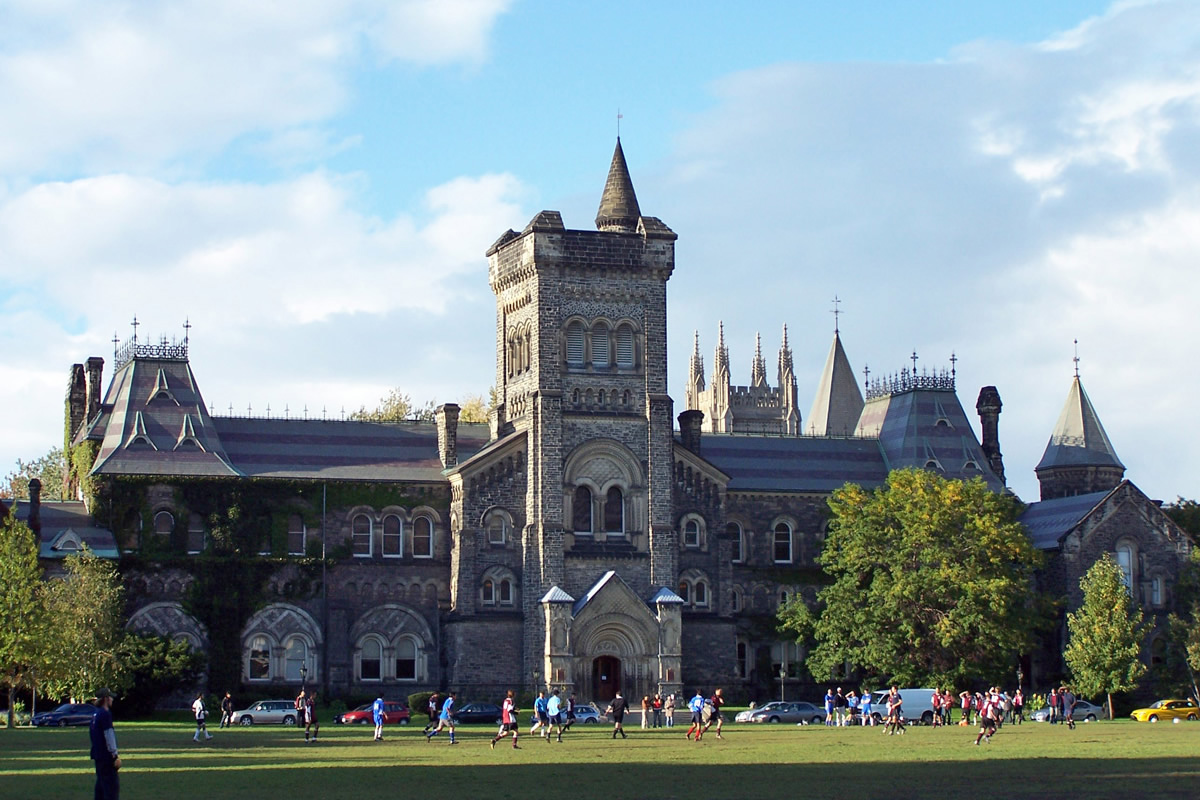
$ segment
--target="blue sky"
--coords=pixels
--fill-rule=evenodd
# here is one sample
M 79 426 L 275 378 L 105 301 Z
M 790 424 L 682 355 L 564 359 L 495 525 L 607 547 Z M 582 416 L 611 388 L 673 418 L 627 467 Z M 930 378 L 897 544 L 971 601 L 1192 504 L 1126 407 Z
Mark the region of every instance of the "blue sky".
M 61 441 L 61 402 L 70 364 L 110 352 L 137 313 L 144 335 L 177 335 L 192 320 L 192 366 L 207 400 L 218 409 L 357 409 L 398 385 L 419 400 L 458 400 L 493 383 L 493 311 L 483 250 L 507 228 L 520 228 L 541 208 L 561 209 L 568 227 L 591 228 L 621 111 L 622 139 L 643 210 L 679 232 L 677 269 L 669 287 L 671 388 L 680 410 L 693 329 L 709 365 L 718 321 L 725 321 L 736 380 L 747 382 L 756 330 L 771 361 L 785 322 L 795 353 L 803 410 L 807 410 L 831 336 L 830 300 L 843 297 L 842 334 L 853 366 L 877 375 L 901 368 L 914 348 L 929 367 L 958 356 L 960 399 L 970 412 L 980 385 L 997 384 L 1005 403 L 1000 432 L 1011 486 L 1026 500 L 1037 497 L 1033 471 L 1070 385 L 1074 339 L 1079 338 L 1083 380 L 1132 479 L 1155 497 L 1197 496 L 1200 474 L 1190 450 L 1200 432 L 1189 401 L 1200 389 L 1187 368 L 1196 360 L 1200 205 L 1200 7 L 1191 2 L 542 3 L 496 0 L 289 2 L 85 3 L 74 0 L 19 0 L 0 5 L 0 389 L 0 466 L 35 457 Z

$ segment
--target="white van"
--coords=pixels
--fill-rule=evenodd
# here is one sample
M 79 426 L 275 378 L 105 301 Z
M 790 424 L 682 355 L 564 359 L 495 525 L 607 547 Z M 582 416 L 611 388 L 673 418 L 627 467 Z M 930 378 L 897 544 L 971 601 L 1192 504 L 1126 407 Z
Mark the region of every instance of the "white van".
M 937 690 L 926 688 L 906 688 L 898 690 L 902 701 L 902 713 L 904 720 L 908 723 L 918 721 L 922 724 L 928 725 L 932 724 L 935 713 L 933 702 L 933 696 Z M 889 690 L 873 692 L 871 697 L 872 709 L 872 714 L 877 724 L 887 718 L 887 701 Z

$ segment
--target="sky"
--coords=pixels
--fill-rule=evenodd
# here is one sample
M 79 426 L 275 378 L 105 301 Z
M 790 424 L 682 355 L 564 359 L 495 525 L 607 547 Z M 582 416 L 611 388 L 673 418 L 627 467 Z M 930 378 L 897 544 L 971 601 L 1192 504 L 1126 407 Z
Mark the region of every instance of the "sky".
M 1197 347 L 1200 318 L 1200 4 L 1193 2 L 802 0 L 571 3 L 498 0 L 191 1 L 0 0 L 0 471 L 62 445 L 63 401 L 71 364 L 101 355 L 111 379 L 113 339 L 145 338 L 181 338 L 188 321 L 191 364 L 204 398 L 220 414 L 338 414 L 374 404 L 396 386 L 420 403 L 460 401 L 494 384 L 494 309 L 484 252 L 507 228 L 519 230 L 541 209 L 560 210 L 569 228 L 591 229 L 618 129 L 643 213 L 660 218 L 678 233 L 676 270 L 668 285 L 669 381 L 680 412 L 694 330 L 710 371 L 718 324 L 723 320 L 735 382 L 748 384 L 756 332 L 771 366 L 786 323 L 805 414 L 832 338 L 836 295 L 841 336 L 853 368 L 879 376 L 912 364 L 939 370 L 956 358 L 959 397 L 971 417 L 980 386 L 996 385 L 1004 401 L 999 436 L 1010 487 L 1025 500 L 1037 499 L 1036 466 L 1070 388 L 1078 339 L 1079 373 L 1130 478 L 1155 499 L 1200 496 Z

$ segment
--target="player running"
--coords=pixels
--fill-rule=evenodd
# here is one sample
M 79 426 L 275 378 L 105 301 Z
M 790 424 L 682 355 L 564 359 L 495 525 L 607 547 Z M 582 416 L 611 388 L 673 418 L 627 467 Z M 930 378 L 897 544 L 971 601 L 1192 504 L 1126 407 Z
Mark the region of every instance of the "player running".
M 491 747 L 494 751 L 497 742 L 504 738 L 507 733 L 512 732 L 512 749 L 520 749 L 517 743 L 519 735 L 519 728 L 517 720 L 517 711 L 513 690 L 508 690 L 502 705 L 501 725 L 497 734 L 490 742 Z

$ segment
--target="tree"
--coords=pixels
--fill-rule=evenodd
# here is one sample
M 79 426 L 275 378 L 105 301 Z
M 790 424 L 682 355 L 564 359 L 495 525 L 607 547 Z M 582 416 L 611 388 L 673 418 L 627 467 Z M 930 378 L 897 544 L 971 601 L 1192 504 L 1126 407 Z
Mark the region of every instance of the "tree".
M 42 482 L 42 498 L 50 500 L 63 500 L 64 482 L 67 466 L 63 448 L 52 448 L 46 455 L 29 462 L 18 459 L 15 470 L 5 477 L 0 486 L 0 498 L 13 499 L 28 499 L 29 480 L 36 477 Z
M 1196 541 L 1200 541 L 1200 504 L 1193 500 L 1178 497 L 1175 503 L 1165 505 L 1162 510 Z
M 1200 549 L 1193 548 L 1189 562 L 1182 571 L 1172 593 L 1176 610 L 1168 618 L 1169 640 L 1172 646 L 1168 652 L 1168 660 L 1173 662 L 1183 660 L 1182 671 L 1187 671 L 1187 680 L 1193 694 L 1200 702 L 1200 690 L 1197 686 L 1196 674 L 1200 672 Z
M 42 586 L 37 537 L 26 525 L 15 518 L 15 514 L 9 513 L 0 522 L 0 680 L 8 689 L 8 728 L 13 728 L 12 690 L 26 681 L 28 671 L 36 664 L 41 638 L 41 622 L 43 618 L 40 594 Z
M 847 662 L 877 677 L 914 685 L 935 686 L 1004 675 L 1042 623 L 1043 602 L 1033 589 L 1033 573 L 1043 560 L 1016 518 L 1020 506 L 1014 498 L 992 492 L 982 480 L 946 480 L 927 470 L 907 469 L 890 472 L 885 485 L 869 492 L 851 483 L 834 492 L 828 502 L 832 515 L 825 547 L 819 561 L 833 583 L 819 592 L 815 615 L 793 604 L 781 613 L 783 625 L 803 636 L 810 632 L 817 643 L 809 656 L 808 669 L 817 679 L 825 679 Z
M 95 556 L 87 547 L 65 559 L 66 577 L 43 584 L 44 605 L 47 619 L 52 621 L 43 640 L 39 672 L 39 683 L 51 696 L 85 697 L 101 685 L 120 690 L 128 684 L 128 673 L 121 659 L 123 591 L 115 566 Z
M 436 405 L 431 401 L 418 408 L 413 407 L 411 396 L 397 388 L 393 388 L 385 397 L 381 398 L 378 406 L 374 410 L 369 410 L 364 406 L 349 415 L 350 420 L 378 422 L 392 422 L 410 420 L 433 421 Z
M 1093 696 L 1103 693 L 1107 695 L 1110 719 L 1114 719 L 1111 693 L 1134 689 L 1147 668 L 1138 659 L 1146 628 L 1141 609 L 1136 606 L 1124 582 L 1124 575 L 1119 565 L 1106 553 L 1089 569 L 1079 583 L 1083 593 L 1083 605 L 1076 611 L 1067 615 L 1069 642 L 1063 656 L 1072 673 L 1075 686 L 1082 694 Z
M 489 396 L 486 400 L 482 395 L 476 394 L 468 395 L 461 403 L 459 420 L 463 422 L 476 423 L 488 422 L 491 409 L 495 407 L 497 400 L 497 393 L 495 387 L 490 387 Z
M 130 690 L 123 699 L 122 708 L 132 716 L 148 714 L 154 710 L 159 700 L 174 691 L 194 686 L 202 674 L 205 662 L 204 655 L 193 650 L 188 642 L 144 633 L 131 633 L 124 636 L 121 644 L 122 662 L 129 671 Z

